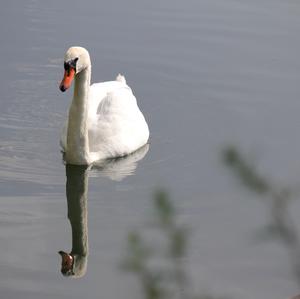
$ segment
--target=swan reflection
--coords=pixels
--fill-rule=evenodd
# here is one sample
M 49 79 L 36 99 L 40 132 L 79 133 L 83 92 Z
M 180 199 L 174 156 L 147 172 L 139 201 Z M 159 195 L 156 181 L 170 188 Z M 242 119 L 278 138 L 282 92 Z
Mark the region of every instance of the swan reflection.
M 62 258 L 61 267 L 61 273 L 65 276 L 69 276 L 77 278 L 85 275 L 87 267 L 88 253 L 89 249 L 88 244 L 88 223 L 87 219 L 88 211 L 87 203 L 88 195 L 88 180 L 89 176 L 98 177 L 99 175 L 104 176 L 116 181 L 120 181 L 126 177 L 133 174 L 137 166 L 137 162 L 145 157 L 150 146 L 148 144 L 134 153 L 128 156 L 116 159 L 107 160 L 97 164 L 92 167 L 66 164 L 66 175 L 67 179 L 66 184 L 66 192 L 68 211 L 68 218 L 70 222 L 72 231 L 72 248 L 70 252 L 58 251 Z

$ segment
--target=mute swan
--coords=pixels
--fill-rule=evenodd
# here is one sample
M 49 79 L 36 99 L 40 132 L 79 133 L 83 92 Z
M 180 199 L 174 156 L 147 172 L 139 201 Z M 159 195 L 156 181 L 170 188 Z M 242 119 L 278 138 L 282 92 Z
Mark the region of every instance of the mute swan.
M 60 90 L 64 93 L 71 85 L 73 78 L 75 78 L 75 82 L 73 98 L 69 111 L 68 119 L 63 130 L 60 143 L 65 153 L 66 162 L 70 164 L 87 165 L 99 160 L 116 157 L 124 156 L 137 150 L 148 142 L 149 134 L 148 126 L 143 115 L 137 105 L 136 99 L 131 89 L 127 84 L 124 76 L 118 75 L 115 81 L 102 82 L 90 85 L 91 71 L 91 63 L 89 53 L 85 48 L 79 47 L 72 47 L 67 50 L 64 60 L 64 67 L 65 71 L 63 79 L 60 85 Z

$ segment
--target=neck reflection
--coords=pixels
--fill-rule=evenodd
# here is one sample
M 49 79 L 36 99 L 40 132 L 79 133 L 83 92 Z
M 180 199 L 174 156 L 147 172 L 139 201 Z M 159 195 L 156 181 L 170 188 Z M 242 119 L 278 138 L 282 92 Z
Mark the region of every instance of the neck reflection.
M 66 185 L 66 191 L 68 211 L 68 217 L 71 225 L 72 233 L 72 249 L 70 253 L 62 251 L 59 252 L 62 258 L 61 271 L 63 275 L 68 276 L 80 277 L 85 274 L 87 265 L 88 249 L 88 244 L 87 205 L 88 181 L 88 172 L 89 170 L 87 166 L 82 166 L 70 165 L 66 164 L 66 174 L 67 178 Z
M 114 180 L 119 181 L 134 173 L 137 166 L 137 162 L 144 158 L 148 151 L 149 147 L 148 144 L 136 152 L 126 157 L 108 160 L 99 163 L 92 168 L 88 166 L 66 165 L 66 175 L 67 179 L 66 184 L 66 192 L 68 212 L 68 218 L 70 222 L 72 231 L 72 247 L 71 252 L 59 251 L 62 259 L 61 266 L 61 273 L 65 276 L 77 278 L 84 276 L 87 269 L 87 265 L 89 249 L 88 244 L 88 208 L 87 204 L 88 196 L 88 179 L 91 172 L 93 177 L 104 176 Z

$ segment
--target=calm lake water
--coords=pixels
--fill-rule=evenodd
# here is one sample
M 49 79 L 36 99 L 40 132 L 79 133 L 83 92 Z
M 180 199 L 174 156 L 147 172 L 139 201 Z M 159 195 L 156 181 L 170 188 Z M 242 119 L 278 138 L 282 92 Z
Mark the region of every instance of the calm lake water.
M 287 249 L 279 242 L 256 242 L 256 232 L 269 222 L 269 211 L 263 203 L 239 186 L 221 162 L 220 150 L 228 144 L 236 144 L 253 157 L 262 172 L 272 177 L 274 181 L 298 187 L 300 174 L 300 83 L 300 2 L 293 0 L 233 0 L 95 1 L 63 1 L 13 0 L 2 3 L 0 13 L 0 91 L 0 187 L 0 298 L 69 298 L 140 298 L 137 282 L 131 275 L 120 272 L 119 267 L 128 231 L 140 225 L 151 214 L 152 194 L 158 186 L 169 190 L 181 220 L 191 229 L 189 253 L 185 261 L 195 289 L 246 299 L 261 298 L 265 299 L 284 298 L 299 293 L 299 286 L 294 279 Z M 126 75 L 127 81 L 134 91 L 150 127 L 151 137 L 150 147 L 137 157 L 78 174 L 85 183 L 83 193 L 88 191 L 88 200 L 84 216 L 88 222 L 88 259 L 84 261 L 88 269 L 84 277 L 76 279 L 62 277 L 58 250 L 71 251 L 72 235 L 66 195 L 66 171 L 59 148 L 59 136 L 73 92 L 61 93 L 57 88 L 63 74 L 63 57 L 67 47 L 80 44 L 90 50 L 92 61 L 92 82 L 111 80 L 120 72 Z M 291 214 L 300 231 L 299 200 L 291 203 Z

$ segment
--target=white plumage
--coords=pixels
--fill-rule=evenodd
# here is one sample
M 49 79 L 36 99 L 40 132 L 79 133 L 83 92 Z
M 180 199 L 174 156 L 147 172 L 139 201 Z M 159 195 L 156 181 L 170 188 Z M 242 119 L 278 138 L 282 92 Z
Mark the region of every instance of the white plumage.
M 115 157 L 125 156 L 137 150 L 148 142 L 149 134 L 148 126 L 143 115 L 138 107 L 136 99 L 132 92 L 131 88 L 126 84 L 126 80 L 124 76 L 118 75 L 115 81 L 111 81 L 90 85 L 91 65 L 89 55 L 86 49 L 79 47 L 71 47 L 67 52 L 65 56 L 65 76 L 60 86 L 60 90 L 64 91 L 70 86 L 72 79 L 72 69 L 74 66 L 74 72 L 75 82 L 73 99 L 69 111 L 68 119 L 64 127 L 61 138 L 61 146 L 65 152 L 66 162 L 72 164 L 89 164 L 99 160 Z

